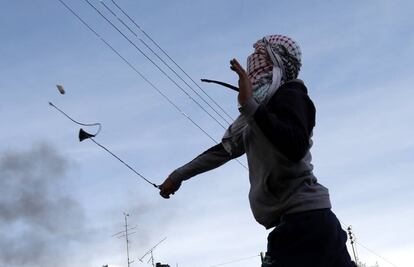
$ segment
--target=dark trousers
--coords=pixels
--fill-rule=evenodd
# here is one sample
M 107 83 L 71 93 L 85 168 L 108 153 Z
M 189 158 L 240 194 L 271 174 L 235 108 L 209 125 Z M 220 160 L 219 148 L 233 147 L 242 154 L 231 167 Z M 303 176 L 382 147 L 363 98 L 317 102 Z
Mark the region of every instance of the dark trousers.
M 282 216 L 280 224 L 268 235 L 268 246 L 266 256 L 261 267 L 357 267 L 352 261 L 346 247 L 347 234 L 342 228 L 335 214 L 329 209 L 323 209 L 286 215 Z

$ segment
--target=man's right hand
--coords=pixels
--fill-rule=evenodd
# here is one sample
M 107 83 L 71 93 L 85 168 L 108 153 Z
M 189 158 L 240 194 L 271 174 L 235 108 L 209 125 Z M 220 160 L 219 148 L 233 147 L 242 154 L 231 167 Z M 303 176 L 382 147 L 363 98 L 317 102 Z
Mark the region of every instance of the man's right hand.
M 230 62 L 231 66 L 230 65 L 231 70 L 232 70 L 238 74 L 239 78 L 238 85 L 239 83 L 239 91 L 238 100 L 239 104 L 243 106 L 248 99 L 252 96 L 252 84 L 249 77 L 247 73 L 244 69 L 236 59 L 232 59 Z
M 167 199 L 170 198 L 170 195 L 173 194 L 180 188 L 181 184 L 182 183 L 177 183 L 173 181 L 169 176 L 159 187 L 160 191 L 160 194 L 162 197 Z

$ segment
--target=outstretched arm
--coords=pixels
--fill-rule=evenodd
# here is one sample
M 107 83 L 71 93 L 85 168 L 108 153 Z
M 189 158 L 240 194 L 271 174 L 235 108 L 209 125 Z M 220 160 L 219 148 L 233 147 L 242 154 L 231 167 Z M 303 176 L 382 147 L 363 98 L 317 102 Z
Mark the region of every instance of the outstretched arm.
M 159 186 L 160 190 L 160 195 L 165 198 L 168 198 L 178 190 L 183 181 L 204 172 L 211 170 L 220 166 L 232 159 L 241 156 L 244 152 L 243 145 L 239 146 L 239 151 L 233 152 L 230 154 L 226 151 L 221 143 L 212 147 L 188 163 L 172 172 L 166 180 Z M 244 105 L 247 100 L 252 96 L 252 85 L 246 72 L 236 59 L 232 59 L 230 62 L 230 68 L 239 75 L 239 91 L 238 100 L 240 105 Z
M 171 194 L 174 194 L 179 188 L 182 182 L 191 178 L 192 177 L 202 173 L 216 168 L 222 165 L 230 160 L 238 157 L 245 153 L 243 151 L 239 151 L 236 153 L 230 154 L 226 151 L 221 143 L 212 147 L 201 154 L 186 164 L 172 172 L 166 180 L 159 186 L 160 190 L 160 195 L 165 198 L 169 198 Z

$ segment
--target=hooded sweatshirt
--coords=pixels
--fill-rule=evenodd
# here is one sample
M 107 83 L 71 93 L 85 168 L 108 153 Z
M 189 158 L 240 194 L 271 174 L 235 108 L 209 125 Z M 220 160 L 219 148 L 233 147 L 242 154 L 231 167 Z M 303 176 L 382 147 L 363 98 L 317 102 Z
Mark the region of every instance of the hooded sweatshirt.
M 298 45 L 290 38 L 282 35 L 270 35 L 261 39 L 254 44 L 255 51 L 248 59 L 247 71 L 253 86 L 253 96 L 239 108 L 240 115 L 227 130 L 221 142 L 207 150 L 188 163 L 172 172 L 169 177 L 176 183 L 180 183 L 203 172 L 213 169 L 225 163 L 246 153 L 248 163 L 250 184 L 249 199 L 251 209 L 256 220 L 267 229 L 276 226 L 283 215 L 305 211 L 327 208 L 331 208 L 328 189 L 318 183 L 313 173 L 313 166 L 311 162 L 312 131 L 315 125 L 315 107 L 308 95 L 307 89 L 302 81 L 296 79 L 301 66 L 301 51 Z
M 268 229 L 277 225 L 282 215 L 326 208 L 331 208 L 328 189 L 318 183 L 313 173 L 310 149 L 312 145 L 311 135 L 315 122 L 315 108 L 307 93 L 307 89 L 303 83 L 297 80 L 293 80 L 282 85 L 266 104 L 259 104 L 254 98 L 250 98 L 240 109 L 241 115 L 245 117 L 247 124 L 240 139 L 236 150 L 229 153 L 221 143 L 207 150 L 188 163 L 177 169 L 169 175 L 172 180 L 179 183 L 201 173 L 215 168 L 234 158 L 246 153 L 248 163 L 250 184 L 249 199 L 251 209 L 256 220 Z

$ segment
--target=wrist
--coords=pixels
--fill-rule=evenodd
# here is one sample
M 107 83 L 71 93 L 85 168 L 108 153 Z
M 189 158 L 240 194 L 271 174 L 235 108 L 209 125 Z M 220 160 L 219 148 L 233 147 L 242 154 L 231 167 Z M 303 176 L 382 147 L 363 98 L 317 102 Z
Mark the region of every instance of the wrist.
M 259 105 L 253 97 L 249 97 L 245 102 L 239 109 L 240 113 L 242 114 L 247 118 L 252 116 L 256 111 L 259 106 Z
M 249 96 L 245 95 L 243 95 L 239 94 L 238 98 L 238 102 L 240 106 L 244 106 L 249 98 Z
M 168 177 L 168 178 L 172 183 L 177 184 L 181 184 L 183 180 L 182 175 L 179 171 L 176 170 L 172 172 Z
M 252 93 L 251 88 L 250 90 L 240 91 L 239 95 L 238 96 L 238 101 L 241 106 L 243 106 L 248 100 L 248 99 L 252 97 Z

